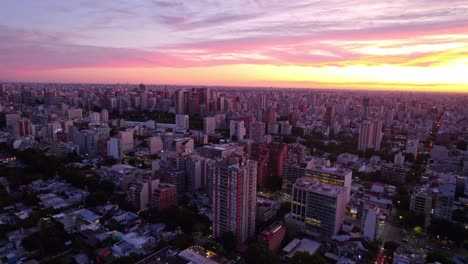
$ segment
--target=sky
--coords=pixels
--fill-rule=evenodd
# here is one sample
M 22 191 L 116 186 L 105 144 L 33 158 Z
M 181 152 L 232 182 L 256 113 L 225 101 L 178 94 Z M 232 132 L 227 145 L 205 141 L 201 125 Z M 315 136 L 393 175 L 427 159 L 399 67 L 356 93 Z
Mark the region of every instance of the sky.
M 3 0 L 0 7 L 0 81 L 52 82 L 130 83 L 199 85 L 378 89 L 420 91 L 447 91 L 468 92 L 468 0 L 361 0 L 292 1 L 278 0 L 119 0 L 106 1 L 84 0 L 57 1 L 47 0 Z

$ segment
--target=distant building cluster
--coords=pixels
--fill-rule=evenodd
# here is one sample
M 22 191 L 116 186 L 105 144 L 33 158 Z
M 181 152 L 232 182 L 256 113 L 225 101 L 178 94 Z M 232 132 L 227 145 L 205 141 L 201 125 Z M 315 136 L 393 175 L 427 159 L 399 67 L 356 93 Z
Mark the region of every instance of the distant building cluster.
M 340 92 L 310 90 L 220 88 L 159 86 L 0 83 L 0 110 L 3 116 L 0 134 L 1 193 L 2 197 L 0 223 L 12 227 L 0 241 L 0 261 L 14 263 L 31 255 L 23 239 L 40 233 L 48 226 L 60 223 L 67 239 L 65 249 L 75 248 L 68 253 L 80 263 L 110 263 L 118 258 L 139 256 L 135 263 L 239 263 L 215 253 L 216 244 L 230 233 L 235 239 L 234 246 L 245 251 L 251 241 L 255 241 L 286 261 L 299 252 L 308 252 L 338 263 L 362 263 L 373 242 L 387 239 L 386 225 L 399 228 L 404 225 L 404 215 L 395 215 L 396 209 L 422 216 L 421 229 L 428 229 L 434 221 L 442 220 L 467 227 L 465 213 L 468 203 L 468 111 L 465 98 L 420 95 L 404 96 L 392 93 Z M 418 263 L 422 257 L 411 244 L 394 251 L 394 263 Z M 58 160 L 57 170 L 40 169 L 28 155 L 48 161 Z M 182 243 L 184 232 L 189 233 L 191 246 Z M 185 248 L 166 247 L 168 241 L 170 246 L 182 244 Z M 406 238 L 399 235 L 398 243 L 403 244 Z M 197 222 L 187 228 L 184 221 Z M 193 219 L 181 219 L 188 213 Z M 201 244 L 215 245 L 205 249 Z

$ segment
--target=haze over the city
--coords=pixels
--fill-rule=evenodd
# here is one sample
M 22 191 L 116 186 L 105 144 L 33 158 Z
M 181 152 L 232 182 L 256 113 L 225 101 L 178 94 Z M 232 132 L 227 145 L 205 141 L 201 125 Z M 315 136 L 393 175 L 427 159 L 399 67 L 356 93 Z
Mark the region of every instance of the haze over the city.
M 170 1 L 166 0 L 144 1 L 2 1 L 0 12 L 0 81 L 48 82 L 143 83 L 199 85 L 381 89 L 415 91 L 449 91 L 466 92 L 468 88 L 468 2 L 460 0 L 446 1 L 345 1 L 341 0 L 325 1 Z

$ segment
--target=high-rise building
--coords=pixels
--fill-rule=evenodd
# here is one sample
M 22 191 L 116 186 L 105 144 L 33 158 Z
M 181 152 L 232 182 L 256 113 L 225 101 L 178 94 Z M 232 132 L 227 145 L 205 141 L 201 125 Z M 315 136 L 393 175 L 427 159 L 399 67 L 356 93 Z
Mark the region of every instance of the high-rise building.
M 100 113 L 96 112 L 90 112 L 89 115 L 89 122 L 92 124 L 99 124 L 101 121 L 101 117 Z
M 403 184 L 406 182 L 407 172 L 410 170 L 408 169 L 402 165 L 396 165 L 392 163 L 386 163 L 381 165 L 381 176 L 385 178 L 389 181 L 398 184 Z
M 114 137 L 111 137 L 107 142 L 107 155 L 108 157 L 112 157 L 118 160 L 123 157 L 123 152 L 121 148 L 121 144 L 119 139 Z
M 302 178 L 296 181 L 293 186 L 291 211 L 293 220 L 298 228 L 305 232 L 315 236 L 322 236 L 330 238 L 338 232 L 345 216 L 346 196 L 346 191 L 344 187 L 327 184 L 312 179 Z
M 411 196 L 410 203 L 410 210 L 413 211 L 426 214 L 425 215 L 425 224 L 426 228 L 430 223 L 430 219 L 432 210 L 433 198 L 432 191 L 429 187 L 429 189 L 425 188 L 423 188 L 415 190 Z
M 283 224 L 279 223 L 275 223 L 269 227 L 258 235 L 258 241 L 261 243 L 265 244 L 269 249 L 273 251 L 277 251 L 280 249 L 282 242 L 284 239 L 286 235 L 286 228 Z
M 262 188 L 267 186 L 267 183 L 271 183 L 270 178 L 269 180 L 270 172 L 268 166 L 268 165 L 270 158 L 270 151 L 266 145 L 267 144 L 252 144 L 252 159 L 256 160 L 257 162 L 257 183 L 258 187 Z
M 325 117 L 325 124 L 328 126 L 332 126 L 333 123 L 335 119 L 335 108 L 332 106 L 330 106 L 326 108 Z
M 244 154 L 244 147 L 241 145 L 236 143 L 233 143 L 229 144 L 224 144 L 206 145 L 200 148 L 200 154 L 205 157 L 212 159 L 221 158 L 227 157 L 233 154 L 237 154 L 241 155 Z
M 80 154 L 92 157 L 96 157 L 98 155 L 99 149 L 99 135 L 96 131 L 88 130 L 81 130 L 83 131 L 78 131 L 76 134 L 75 142 L 79 147 Z M 53 134 L 56 135 L 56 133 Z
M 344 169 L 336 167 L 328 167 L 314 166 L 311 170 L 306 172 L 306 176 L 323 183 L 344 187 L 346 188 L 346 197 L 345 201 L 348 202 L 350 198 L 352 179 L 352 170 Z
M 32 134 L 31 128 L 31 124 L 30 120 L 26 118 L 22 118 L 22 119 L 18 121 L 18 135 L 19 137 L 23 137 L 28 136 Z
M 102 123 L 108 123 L 109 121 L 109 114 L 108 110 L 104 109 L 102 109 L 100 113 L 100 118 Z
M 82 109 L 80 108 L 71 108 L 69 109 L 68 110 L 68 119 L 74 120 L 72 119 L 82 119 Z
M 164 146 L 162 139 L 160 136 L 153 136 L 155 137 L 150 137 L 149 140 L 150 150 L 150 154 L 155 154 L 163 150 L 163 146 Z
M 153 190 L 151 197 L 150 207 L 159 211 L 169 208 L 173 206 L 177 205 L 177 199 L 176 186 L 172 184 L 164 183 L 159 183 L 157 187 Z
M 262 93 L 263 94 L 257 94 L 257 107 L 261 109 L 265 109 L 266 107 L 266 95 Z
M 266 143 L 266 137 L 265 139 L 266 133 L 266 124 L 262 122 L 253 122 L 251 126 L 251 133 L 252 137 L 251 138 L 254 142 L 255 143 Z
M 363 115 L 366 120 L 369 116 L 370 112 L 369 113 L 370 109 L 369 111 L 370 105 L 370 98 L 368 96 L 364 96 L 363 99 L 363 106 L 364 110 Z
M 122 151 L 129 151 L 133 150 L 134 146 L 134 142 L 133 131 L 132 131 L 128 130 L 130 131 L 123 131 L 119 132 L 118 137 L 119 138 L 121 143 L 121 147 Z
M 207 135 L 211 135 L 215 134 L 216 126 L 216 118 L 214 117 L 206 117 L 203 119 L 204 133 Z
M 231 120 L 230 123 L 230 138 L 233 139 L 242 140 L 245 138 L 246 134 L 246 129 L 243 120 Z
M 455 196 L 456 184 L 450 183 L 441 183 L 438 188 L 437 199 L 436 197 L 435 215 L 436 217 L 451 220 L 454 207 Z
M 394 115 L 395 115 L 394 109 L 387 109 L 384 113 L 384 118 L 385 126 L 388 127 L 391 125 L 392 125 L 394 119 Z
M 149 93 L 147 92 L 143 92 L 140 94 L 140 98 L 141 104 L 140 106 L 141 110 L 145 111 L 148 110 L 149 102 Z
M 284 143 L 283 143 L 274 142 L 269 144 L 270 154 L 270 163 L 268 164 L 270 171 L 270 175 L 274 177 L 282 177 L 284 166 L 285 161 L 288 151 L 288 145 Z
M 419 140 L 417 139 L 407 139 L 405 147 L 405 153 L 409 153 L 413 155 L 416 160 L 417 157 L 419 144 Z
M 14 112 L 9 112 L 5 114 L 6 125 L 6 129 L 11 132 L 16 136 L 17 136 L 19 131 L 18 130 L 19 128 L 18 123 L 21 119 L 21 113 L 16 111 Z
M 239 243 L 244 243 L 246 240 L 254 235 L 255 231 L 256 195 L 256 180 L 257 162 L 250 160 L 245 156 L 232 155 L 226 158 L 218 160 L 210 170 L 212 181 L 213 219 L 213 236 L 218 237 L 224 233 L 231 232 L 235 234 Z
M 207 165 L 206 158 L 198 155 L 192 155 L 186 158 L 186 173 L 187 177 L 186 179 L 187 187 L 187 191 L 193 193 L 201 189 L 205 190 L 208 188 Z
M 185 97 L 186 91 L 182 89 L 175 92 L 175 106 L 176 114 L 185 114 L 187 113 L 186 108 L 186 99 Z
M 147 178 L 139 179 L 135 182 L 130 184 L 127 190 L 127 199 L 134 208 L 138 210 L 143 210 L 149 207 L 151 202 L 152 196 L 154 192 L 157 188 L 159 184 L 159 179 L 149 177 Z
M 405 161 L 405 157 L 402 152 L 399 152 L 395 154 L 394 159 L 394 164 L 397 165 L 403 165 Z
M 313 163 L 308 161 L 304 161 L 300 162 L 287 162 L 283 168 L 283 185 L 282 187 L 283 191 L 290 192 L 292 189 L 293 185 L 297 180 L 298 179 L 306 177 L 306 173 L 311 171 L 310 170 L 312 169 Z
M 365 151 L 368 149 L 373 149 L 379 151 L 381 146 L 382 136 L 382 121 L 370 121 L 366 120 L 361 123 L 359 127 L 359 131 L 358 150 L 361 151 Z
M 293 125 L 289 124 L 289 121 L 280 121 L 278 122 L 279 126 L 279 134 L 284 135 L 291 135 L 292 131 L 292 126 Z
M 370 204 L 364 204 L 363 213 L 361 220 L 361 224 L 362 236 L 368 240 L 370 241 L 374 241 L 377 237 L 378 232 L 379 228 L 380 217 L 382 212 L 380 208 L 374 205 Z
M 276 113 L 275 109 L 271 108 L 267 108 L 269 109 L 265 110 L 264 119 L 264 123 L 270 124 L 271 123 L 275 123 L 276 121 Z
M 189 116 L 187 115 L 181 115 L 177 114 L 176 117 L 176 131 L 185 131 L 189 129 Z

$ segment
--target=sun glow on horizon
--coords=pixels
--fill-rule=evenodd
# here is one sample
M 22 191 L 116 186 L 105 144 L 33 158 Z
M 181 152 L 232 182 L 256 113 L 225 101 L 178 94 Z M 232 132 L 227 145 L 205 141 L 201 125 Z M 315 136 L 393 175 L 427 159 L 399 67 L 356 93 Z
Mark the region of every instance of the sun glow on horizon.
M 149 67 L 139 68 L 96 68 L 60 69 L 43 72 L 36 76 L 31 74 L 31 79 L 46 82 L 78 82 L 101 83 L 137 83 L 179 85 L 250 86 L 284 87 L 297 88 L 325 88 L 385 90 L 408 90 L 421 91 L 468 92 L 468 76 L 464 62 L 459 65 L 452 65 L 423 68 L 386 65 L 382 66 L 374 66 L 356 65 L 345 67 L 328 66 L 324 67 L 290 66 L 261 65 L 249 64 L 180 68 L 162 67 L 154 68 Z

